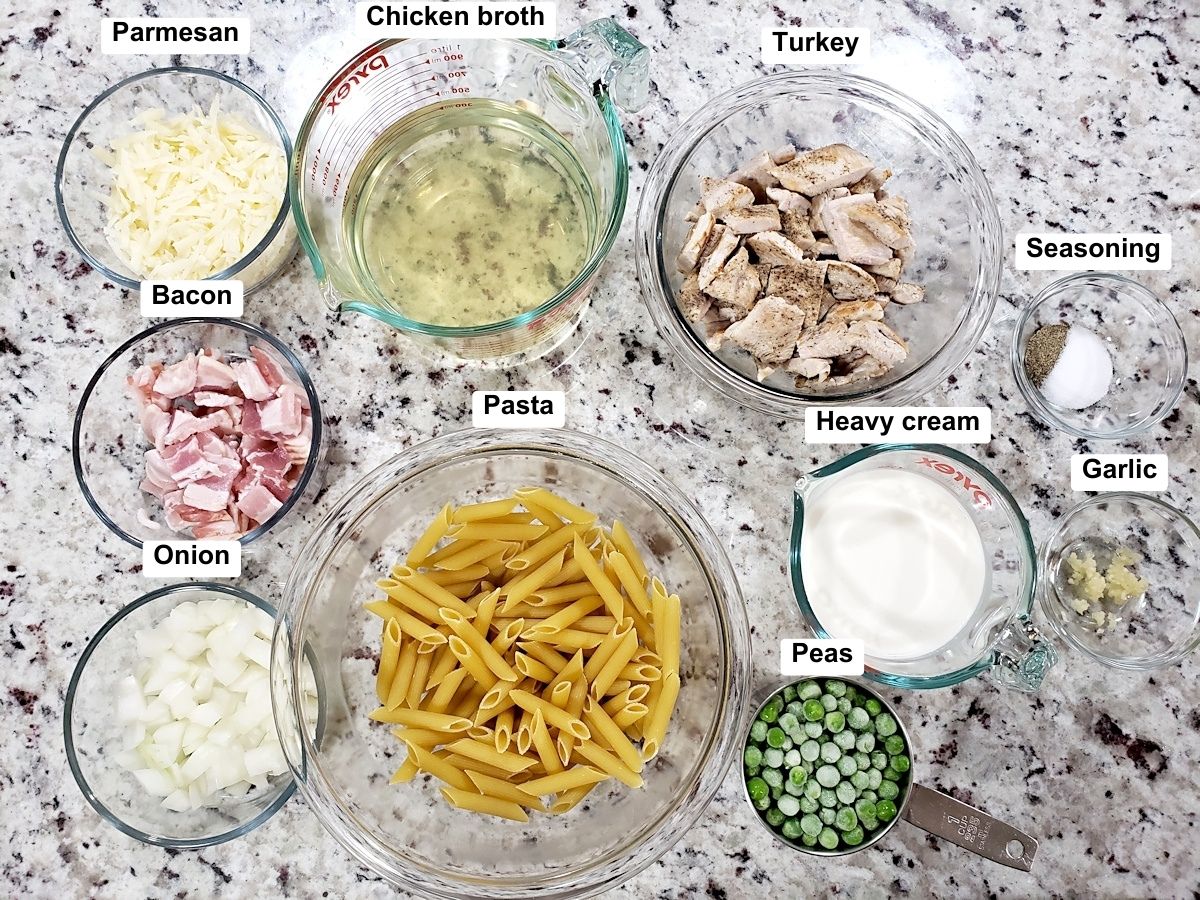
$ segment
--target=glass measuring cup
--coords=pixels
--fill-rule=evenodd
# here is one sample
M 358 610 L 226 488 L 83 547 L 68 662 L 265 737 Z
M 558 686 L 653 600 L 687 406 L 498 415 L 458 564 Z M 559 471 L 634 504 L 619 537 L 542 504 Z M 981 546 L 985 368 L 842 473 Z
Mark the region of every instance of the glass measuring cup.
M 854 472 L 884 468 L 915 473 L 941 484 L 960 504 L 978 530 L 989 571 L 972 617 L 951 641 L 923 657 L 899 660 L 867 655 L 865 678 L 902 688 L 935 688 L 953 685 L 985 672 L 1000 682 L 1023 691 L 1036 691 L 1048 670 L 1057 660 L 1057 653 L 1032 624 L 1030 616 L 1037 582 L 1036 554 L 1028 525 L 1015 499 L 993 473 L 969 456 L 943 445 L 872 445 L 800 477 L 795 487 L 790 563 L 793 588 L 806 623 L 822 638 L 854 636 L 828 634 L 815 614 L 805 591 L 801 554 L 806 505 L 837 479 Z
M 298 135 L 289 185 L 300 238 L 330 307 L 362 312 L 396 328 L 421 342 L 465 358 L 497 358 L 548 350 L 580 320 L 599 268 L 615 241 L 626 201 L 628 172 L 624 141 L 613 103 L 629 111 L 643 105 L 648 93 L 648 50 L 608 18 L 586 25 L 564 40 L 383 40 L 364 49 L 330 80 L 311 105 Z M 373 278 L 345 223 L 354 220 L 362 191 L 354 175 L 360 166 L 370 166 L 377 138 L 431 134 L 458 120 L 479 100 L 516 116 L 533 112 L 539 119 L 537 140 L 555 153 L 574 160 L 587 178 L 584 187 L 588 240 L 583 264 L 567 284 L 535 308 L 485 325 L 451 326 L 419 321 L 404 313 Z

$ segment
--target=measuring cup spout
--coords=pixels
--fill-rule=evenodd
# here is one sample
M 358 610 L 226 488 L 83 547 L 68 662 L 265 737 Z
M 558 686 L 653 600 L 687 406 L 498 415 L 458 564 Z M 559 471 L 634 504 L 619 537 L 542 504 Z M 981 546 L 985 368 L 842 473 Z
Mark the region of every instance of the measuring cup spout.
M 1008 624 L 994 648 L 993 665 L 989 673 L 990 677 L 1003 684 L 1024 692 L 1037 691 L 1048 672 L 1057 662 L 1057 652 L 1026 616 L 1019 616 Z
M 560 42 L 559 48 L 569 62 L 582 73 L 588 83 L 597 86 L 610 96 L 617 105 L 631 113 L 647 103 L 649 91 L 649 50 L 610 17 L 588 23 Z

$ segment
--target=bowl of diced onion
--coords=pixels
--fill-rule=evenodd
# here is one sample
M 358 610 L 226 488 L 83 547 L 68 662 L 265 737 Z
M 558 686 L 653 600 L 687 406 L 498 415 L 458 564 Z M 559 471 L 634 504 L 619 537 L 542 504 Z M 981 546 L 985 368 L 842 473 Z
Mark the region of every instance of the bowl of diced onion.
M 169 66 L 140 73 L 109 87 L 86 107 L 67 134 L 58 161 L 55 185 L 56 204 L 66 234 L 87 263 L 124 288 L 137 289 L 143 280 L 242 280 L 247 294 L 273 278 L 294 256 L 299 242 L 290 215 L 286 180 L 292 145 L 284 123 L 259 94 L 236 79 L 211 70 Z
M 284 805 L 295 789 L 272 713 L 269 665 L 275 610 L 262 599 L 236 588 L 189 581 L 152 591 L 120 609 L 99 631 L 80 656 L 67 691 L 64 713 L 64 736 L 69 767 L 86 800 L 107 821 L 124 833 L 149 844 L 179 849 L 207 847 L 244 835 L 267 820 Z M 302 690 L 306 726 L 315 737 L 323 730 L 319 692 L 309 666 Z

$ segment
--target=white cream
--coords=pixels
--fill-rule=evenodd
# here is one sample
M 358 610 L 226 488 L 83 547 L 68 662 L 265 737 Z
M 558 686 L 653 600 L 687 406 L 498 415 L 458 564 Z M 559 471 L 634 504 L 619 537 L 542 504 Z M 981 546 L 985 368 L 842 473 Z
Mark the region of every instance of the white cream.
M 863 639 L 867 656 L 892 660 L 911 660 L 933 653 L 951 641 L 973 617 L 985 589 L 987 570 L 981 537 L 970 516 L 943 485 L 923 475 L 892 469 L 875 469 L 841 476 L 820 487 L 805 504 L 801 552 L 803 585 L 814 615 L 831 637 Z

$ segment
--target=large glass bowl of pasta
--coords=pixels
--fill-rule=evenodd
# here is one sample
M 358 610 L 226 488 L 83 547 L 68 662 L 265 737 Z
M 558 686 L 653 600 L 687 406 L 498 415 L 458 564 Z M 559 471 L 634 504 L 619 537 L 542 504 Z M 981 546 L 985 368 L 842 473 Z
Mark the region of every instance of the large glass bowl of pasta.
M 329 513 L 294 562 L 277 622 L 272 662 L 275 715 L 284 723 L 296 716 L 300 670 L 294 647 L 311 646 L 326 693 L 327 724 L 319 742 L 301 737 L 284 747 L 299 788 L 326 828 L 359 860 L 400 888 L 439 898 L 581 897 L 615 886 L 659 858 L 694 823 L 716 790 L 738 748 L 748 717 L 749 629 L 740 590 L 722 545 L 691 501 L 653 468 L 619 447 L 580 433 L 471 431 L 446 435 L 396 456 L 362 479 Z

